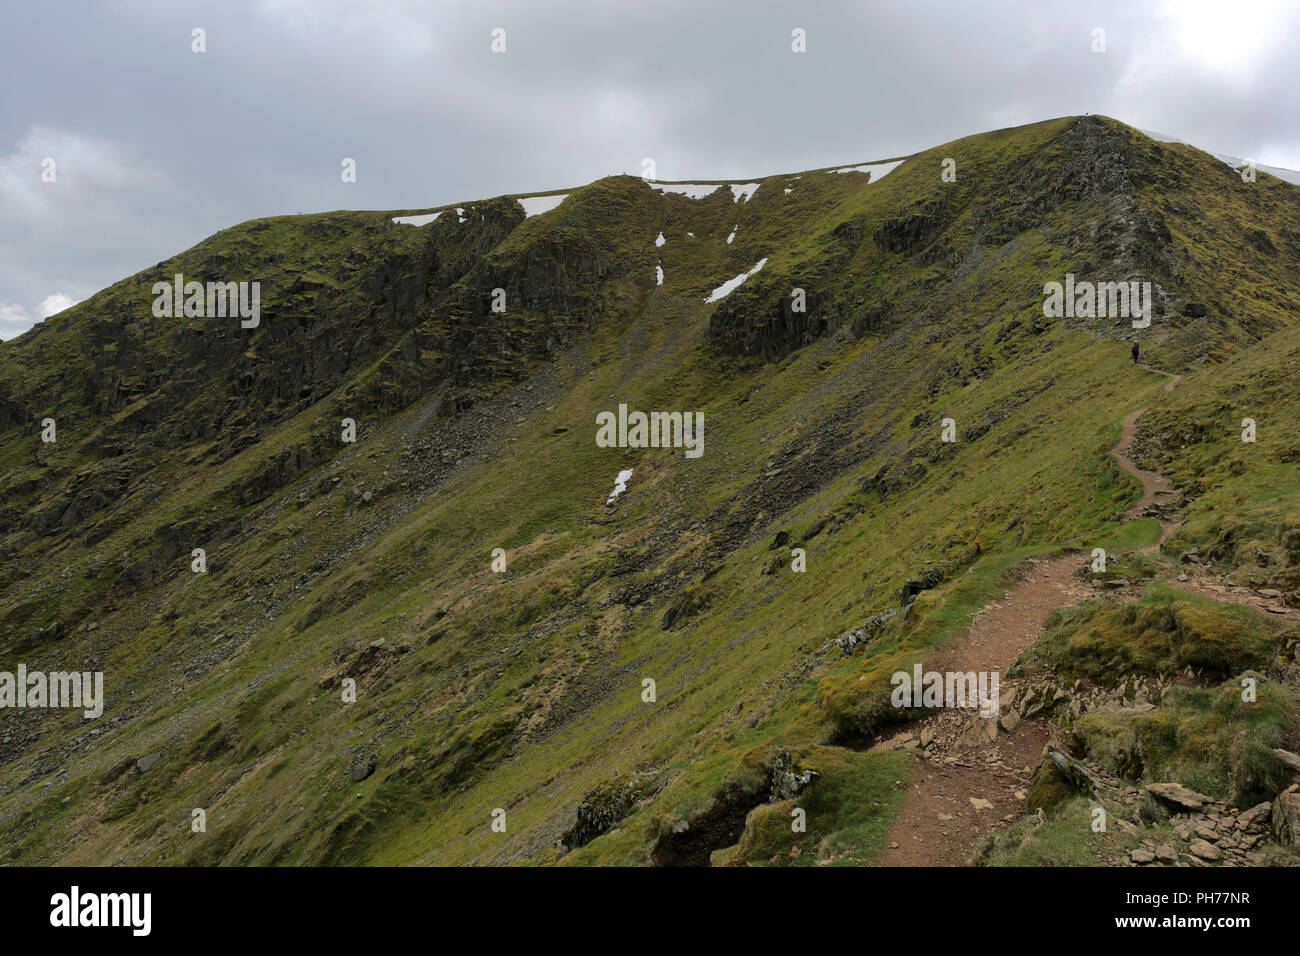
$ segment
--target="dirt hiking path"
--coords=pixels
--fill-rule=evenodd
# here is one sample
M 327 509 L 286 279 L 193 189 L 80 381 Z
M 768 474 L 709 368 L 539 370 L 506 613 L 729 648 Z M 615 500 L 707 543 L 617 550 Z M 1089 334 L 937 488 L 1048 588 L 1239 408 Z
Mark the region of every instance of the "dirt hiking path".
M 938 746 L 935 755 L 914 767 L 908 792 L 887 837 L 887 847 L 875 862 L 883 866 L 965 866 L 981 836 L 1021 816 L 1026 792 L 1049 736 L 1044 719 L 1025 720 L 1010 734 L 1000 734 L 991 745 L 963 746 L 962 735 L 973 711 L 943 710 L 910 726 L 911 733 L 933 734 Z M 1072 577 L 1083 561 L 1077 554 L 1028 565 L 1024 579 L 1003 597 L 978 611 L 967 634 L 926 669 L 942 671 L 997 671 L 1001 676 L 1038 637 L 1050 612 L 1086 599 L 1088 589 Z M 1003 679 L 1002 694 L 1005 699 L 1008 684 Z
M 929 758 L 916 761 L 901 809 L 890 827 L 886 848 L 874 862 L 881 866 L 966 866 L 980 839 L 1021 817 L 1028 788 L 1050 734 L 1045 717 L 1016 722 L 1006 732 L 980 733 L 997 719 L 981 719 L 971 710 L 941 709 L 875 745 L 880 749 L 933 747 Z M 1022 579 L 1000 600 L 987 605 L 974 615 L 969 632 L 942 653 L 926 670 L 998 672 L 1002 677 L 1002 698 L 1007 701 L 1015 691 L 1004 675 L 1019 656 L 1036 642 L 1051 611 L 1078 603 L 1098 593 L 1073 575 L 1087 560 L 1077 553 L 1026 564 Z M 1130 457 L 1138 419 L 1147 410 L 1144 406 L 1122 421 L 1121 437 L 1109 453 L 1142 484 L 1143 496 L 1122 516 L 1127 522 L 1174 492 L 1164 477 L 1137 467 Z M 1178 522 L 1161 520 L 1161 537 L 1146 551 L 1154 551 L 1178 526 Z M 1171 391 L 1182 378 L 1174 374 L 1163 390 Z
M 1139 480 L 1143 490 L 1142 497 L 1123 514 L 1123 521 L 1132 520 L 1153 504 L 1163 503 L 1160 499 L 1172 496 L 1174 492 L 1168 480 L 1162 475 L 1139 468 L 1131 458 L 1132 445 L 1136 434 L 1136 422 L 1147 410 L 1148 406 L 1134 411 L 1121 422 L 1121 438 L 1109 452 L 1123 468 Z M 1154 544 L 1145 549 L 1146 553 L 1154 552 L 1178 526 L 1174 523 L 1161 520 L 1162 533 Z M 1171 392 L 1181 380 L 1181 375 L 1172 375 L 1164 387 L 1164 392 Z

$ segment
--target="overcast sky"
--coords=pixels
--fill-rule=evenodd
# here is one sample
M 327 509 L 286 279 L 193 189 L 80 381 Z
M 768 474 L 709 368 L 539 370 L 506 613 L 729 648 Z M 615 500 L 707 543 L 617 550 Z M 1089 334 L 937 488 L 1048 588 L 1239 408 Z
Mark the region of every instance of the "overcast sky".
M 621 171 L 640 175 L 643 158 L 653 158 L 660 179 L 747 177 L 903 155 L 973 133 L 1084 112 L 1101 113 L 1211 150 L 1300 169 L 1300 2 L 1206 0 L 1085 2 L 1062 0 L 870 0 L 785 3 L 774 0 L 560 0 L 403 2 L 304 0 L 108 0 L 102 3 L 0 1 L 0 338 L 10 338 L 52 313 L 242 220 L 284 213 L 424 207 L 515 192 L 570 187 Z M 341 182 L 341 162 L 356 159 L 357 182 Z M 806 53 L 791 50 L 794 29 L 806 31 Z M 205 31 L 206 52 L 193 52 L 195 28 Z M 505 52 L 492 51 L 495 28 L 504 29 Z M 54 182 L 42 182 L 44 160 L 53 159 Z M 1093 52 L 1097 29 L 1104 30 L 1105 52 Z

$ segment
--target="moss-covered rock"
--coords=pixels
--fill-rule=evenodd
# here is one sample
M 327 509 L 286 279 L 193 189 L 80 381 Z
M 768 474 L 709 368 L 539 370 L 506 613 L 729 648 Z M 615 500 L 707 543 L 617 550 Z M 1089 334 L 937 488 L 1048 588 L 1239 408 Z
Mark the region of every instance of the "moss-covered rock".
M 1026 800 L 1026 812 L 1032 814 L 1041 808 L 1048 813 L 1054 812 L 1059 806 L 1081 794 L 1079 789 L 1063 776 L 1052 760 L 1044 759 L 1037 770 L 1028 790 Z
M 1140 603 L 1120 605 L 1093 602 L 1051 613 L 1042 638 L 1030 656 L 1046 661 L 1062 678 L 1088 678 L 1114 684 L 1129 673 L 1177 675 L 1188 669 L 1216 682 L 1248 668 L 1266 668 L 1275 654 L 1279 641 L 1277 628 L 1249 609 L 1229 606 L 1160 585 L 1151 586 Z

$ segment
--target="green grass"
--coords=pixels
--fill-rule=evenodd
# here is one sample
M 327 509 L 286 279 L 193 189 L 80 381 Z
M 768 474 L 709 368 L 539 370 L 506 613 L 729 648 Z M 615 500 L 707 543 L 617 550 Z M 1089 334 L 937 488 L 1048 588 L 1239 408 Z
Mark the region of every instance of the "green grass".
M 1048 867 L 1109 865 L 1128 850 L 1138 845 L 1136 838 L 1115 827 L 1108 826 L 1105 830 L 1094 829 L 1094 809 L 1098 804 L 1086 797 L 1075 797 L 1060 806 L 1048 822 L 1040 824 L 1035 816 L 1027 816 L 988 842 L 987 846 L 981 848 L 980 865 L 997 867 L 1012 866 Z
M 1247 700 L 1240 679 L 1205 688 L 1180 686 L 1172 688 L 1153 712 L 1135 715 L 1095 714 L 1079 718 L 1074 729 L 1097 761 L 1111 770 L 1136 756 L 1148 781 L 1177 781 L 1195 790 L 1244 808 L 1271 798 L 1284 788 L 1292 775 L 1271 750 L 1282 745 L 1291 728 L 1297 702 L 1294 692 L 1277 684 L 1263 681 L 1255 675 L 1260 684 L 1253 700 Z
M 255 864 L 644 864 L 672 825 L 706 813 L 731 784 L 750 785 L 782 747 L 823 774 L 801 797 L 809 832 L 789 832 L 789 805 L 761 805 L 735 847 L 716 847 L 716 863 L 855 864 L 877 853 L 907 777 L 906 759 L 834 745 L 867 738 L 895 715 L 881 704 L 888 677 L 957 638 L 1027 558 L 1104 546 L 1121 572 L 1155 570 L 1137 551 L 1157 540 L 1156 520 L 1119 521 L 1141 490 L 1107 455 L 1126 413 L 1150 404 L 1143 428 L 1163 439 L 1161 469 L 1201 490 L 1175 547 L 1208 546 L 1233 528 L 1219 561 L 1233 574 L 1253 575 L 1251 541 L 1272 542 L 1268 581 L 1291 574 L 1289 450 L 1278 429 L 1293 406 L 1270 344 L 1248 348 L 1240 310 L 1261 308 L 1285 325 L 1288 296 L 1235 298 L 1198 275 L 1195 292 L 1237 314 L 1205 336 L 1230 364 L 1190 367 L 1178 391 L 1163 393 L 1165 377 L 1129 366 L 1126 343 L 1081 327 L 1041 326 L 1041 286 L 1092 253 L 1065 240 L 1097 211 L 1068 204 L 1006 245 L 979 245 L 987 181 L 1014 183 L 1028 160 L 1067 162 L 1069 118 L 967 139 L 916 155 L 879 183 L 825 171 L 767 178 L 746 204 L 725 190 L 698 202 L 616 176 L 573 191 L 555 211 L 525 220 L 511 199 L 461 204 L 470 222 L 397 227 L 386 213 L 337 213 L 246 222 L 93 298 L 0 349 L 0 398 L 61 418 L 60 444 L 36 453 L 27 423 L 0 432 L 0 483 L 16 516 L 77 501 L 83 469 L 121 463 L 132 480 L 76 528 L 44 537 L 1 523 L 0 663 L 92 656 L 108 676 L 113 731 L 67 760 L 90 729 L 67 713 L 47 716 L 39 741 L 7 767 L 0 818 L 17 826 L 5 862 Z M 1271 632 L 1233 613 L 1152 586 L 1134 623 L 1102 604 L 1080 612 L 1045 645 L 1087 677 L 1117 658 L 1139 669 L 1260 666 Z M 196 329 L 147 316 L 153 272 L 201 275 L 210 265 L 265 281 L 263 328 L 196 353 Z M 594 413 L 617 406 L 704 411 L 706 454 L 596 448 Z M 653 794 L 614 829 L 566 856 L 555 844 L 584 795 L 635 770 L 656 781 Z M 962 171 L 937 240 L 967 257 L 952 261 L 883 250 L 874 230 L 939 197 L 938 160 L 951 154 Z M 1262 411 L 1259 447 L 1171 440 L 1235 389 Z M 1227 255 L 1239 215 L 1285 223 L 1289 201 L 1273 187 L 1204 210 L 1206 255 Z M 826 643 L 897 602 L 902 582 L 936 564 L 951 574 L 851 659 Z M 816 291 L 820 325 L 791 335 L 764 332 L 793 285 Z M 185 529 L 178 554 L 141 588 L 115 586 L 118 573 L 160 547 L 166 525 Z M 765 255 L 769 265 L 715 309 L 703 297 Z M 444 397 L 490 409 L 471 434 L 451 428 Z M 166 758 L 148 774 L 102 779 L 113 765 L 161 749 Z M 696 614 L 665 632 L 662 614 L 685 593 L 700 597 Z M 62 620 L 69 635 L 37 651 L 25 642 L 34 629 Z M 1192 339 L 1179 331 L 1152 354 L 1178 368 Z M 1197 734 L 1222 743 L 1249 722 L 1230 713 Z M 504 282 L 514 297 L 506 317 L 484 314 L 487 292 Z M 402 283 L 425 268 L 443 282 L 422 302 Z M 423 480 L 420 466 L 455 447 L 461 464 Z M 603 504 L 621 468 L 635 473 L 616 510 Z M 189 548 L 207 547 L 210 574 L 188 573 Z M 1283 282 L 1275 265 L 1251 259 L 1249 278 Z M 354 784 L 352 760 L 374 754 L 376 773 Z M 856 318 L 880 307 L 885 324 L 849 334 Z M 359 443 L 338 443 L 338 420 L 357 418 Z M 189 832 L 191 808 L 208 809 L 208 833 Z M 337 680 L 357 680 L 357 703 L 343 704 Z M 1172 207 L 1165 214 L 1178 237 L 1194 229 Z M 943 417 L 956 419 L 959 441 L 940 442 Z M 789 571 L 794 546 L 807 550 L 807 572 Z M 493 809 L 507 810 L 506 833 L 489 829 Z M 489 568 L 496 547 L 509 553 L 505 574 Z M 61 387 L 60 376 L 91 383 L 85 394 Z M 310 395 L 281 394 L 301 373 Z M 642 701 L 643 679 L 657 682 L 657 702 Z M 1292 361 L 1294 332 L 1273 333 Z M 1200 195 L 1193 174 L 1170 188 Z M 780 530 L 793 533 L 789 548 L 768 547 Z
M 1251 609 L 1222 604 L 1155 581 L 1146 588 L 1140 603 L 1117 605 L 1101 602 L 1089 602 L 1050 614 L 1042 637 L 1025 663 L 1029 671 L 1046 664 L 1064 679 L 1088 678 L 1114 684 L 1130 675 L 1177 675 L 1188 669 L 1211 680 L 1221 680 L 1245 670 L 1266 668 L 1280 647 L 1279 627 Z

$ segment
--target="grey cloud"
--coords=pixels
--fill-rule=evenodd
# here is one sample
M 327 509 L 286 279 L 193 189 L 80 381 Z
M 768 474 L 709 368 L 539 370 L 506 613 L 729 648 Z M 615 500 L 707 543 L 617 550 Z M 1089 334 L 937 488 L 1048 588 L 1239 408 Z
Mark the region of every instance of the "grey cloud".
M 1300 167 L 1300 96 L 1293 72 L 1300 46 L 1300 7 L 1267 1 L 1244 8 L 1196 0 L 1176 4 L 995 2 L 896 0 L 889 2 L 588 2 L 429 4 L 233 0 L 229 3 L 158 2 L 94 5 L 55 1 L 6 11 L 0 53 L 8 74 L 25 80 L 0 89 L 0 337 L 10 337 L 32 322 L 50 295 L 80 299 L 237 221 L 268 215 L 345 208 L 414 208 L 513 192 L 575 186 L 615 172 L 639 173 L 642 158 L 653 157 L 662 179 L 745 177 L 904 154 L 984 130 L 1084 112 L 1102 113 L 1214 150 L 1278 166 Z M 40 183 L 39 153 L 60 159 L 58 185 Z M 357 159 L 358 183 L 340 182 L 342 158 Z M 807 54 L 790 52 L 790 30 L 807 30 Z M 490 52 L 492 28 L 506 29 L 507 53 Z M 193 28 L 205 29 L 208 53 L 190 52 Z M 1106 53 L 1091 52 L 1093 29 L 1106 30 Z

